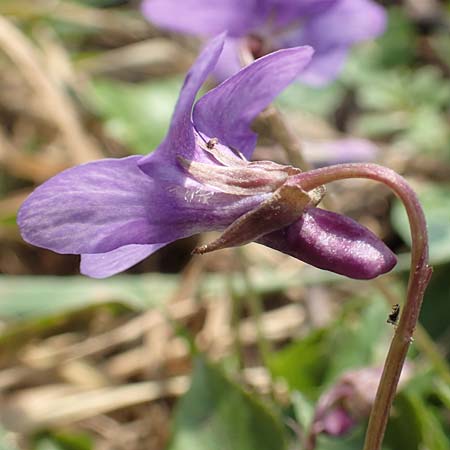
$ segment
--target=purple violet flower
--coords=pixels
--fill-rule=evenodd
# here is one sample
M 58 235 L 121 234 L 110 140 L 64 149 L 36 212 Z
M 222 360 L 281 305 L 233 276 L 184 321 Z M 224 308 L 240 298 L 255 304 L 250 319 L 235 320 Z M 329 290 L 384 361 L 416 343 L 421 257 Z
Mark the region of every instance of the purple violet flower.
M 127 269 L 174 240 L 210 230 L 224 231 L 217 240 L 193 251 L 200 253 L 256 241 L 284 252 L 318 267 L 354 278 L 372 278 L 391 269 L 396 263 L 395 255 L 374 234 L 351 219 L 316 207 L 323 194 L 322 187 L 307 193 L 291 181 L 300 170 L 268 161 L 248 162 L 256 144 L 256 135 L 250 128 L 251 121 L 286 87 L 295 80 L 309 62 L 313 50 L 309 47 L 290 48 L 262 57 L 196 101 L 198 90 L 213 69 L 222 51 L 225 35 L 213 39 L 198 58 L 185 79 L 167 136 L 151 155 L 99 160 L 69 169 L 52 178 L 36 189 L 23 204 L 17 217 L 23 238 L 29 243 L 61 253 L 81 254 L 81 272 L 92 277 L 106 277 Z
M 225 45 L 225 49 L 214 73 L 217 79 L 221 81 L 237 72 L 241 66 L 240 50 L 244 45 L 256 58 L 277 49 L 305 45 L 314 47 L 315 54 L 310 65 L 298 76 L 299 80 L 305 83 L 318 86 L 326 84 L 336 78 L 352 45 L 378 36 L 383 33 L 386 23 L 386 14 L 383 8 L 372 0 L 182 0 L 144 0 L 142 6 L 143 14 L 153 23 L 165 29 L 204 37 L 213 36 L 222 31 L 227 31 L 229 35 Z
M 323 433 L 332 436 L 340 437 L 348 433 L 360 422 L 366 419 L 369 415 L 375 401 L 377 389 L 382 373 L 382 367 L 362 367 L 364 368 L 346 371 L 330 388 L 321 395 L 317 403 L 313 421 L 310 429 L 308 433 L 309 444 L 308 448 L 315 448 L 315 444 L 318 434 Z M 399 386 L 403 386 L 412 376 L 412 367 L 406 364 L 401 374 Z

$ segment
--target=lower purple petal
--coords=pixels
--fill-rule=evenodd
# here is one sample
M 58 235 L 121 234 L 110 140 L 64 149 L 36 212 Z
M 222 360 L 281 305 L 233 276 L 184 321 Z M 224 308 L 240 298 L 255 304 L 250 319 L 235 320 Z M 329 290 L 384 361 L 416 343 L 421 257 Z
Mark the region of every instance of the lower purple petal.
M 395 254 L 376 236 L 369 230 L 350 218 L 328 211 L 317 208 L 308 208 L 297 222 L 281 230 L 269 234 L 261 238 L 257 242 L 280 251 L 321 269 L 327 270 L 356 279 L 371 279 L 389 271 L 394 267 L 397 261 Z
M 127 244 L 148 244 L 150 235 L 154 234 L 155 226 L 150 223 L 154 182 L 137 167 L 140 155 L 121 159 L 106 159 L 82 165 L 66 170 L 52 178 L 36 189 L 27 199 L 21 207 L 18 214 L 18 222 L 23 239 L 34 245 L 50 249 L 59 253 L 104 253 Z
M 92 254 L 85 254 L 81 255 L 81 259 L 80 270 L 82 274 L 95 278 L 105 278 L 114 275 L 131 267 L 143 260 L 159 249 L 169 243 L 161 243 L 163 244 L 139 245 L 127 245 L 106 253 Z

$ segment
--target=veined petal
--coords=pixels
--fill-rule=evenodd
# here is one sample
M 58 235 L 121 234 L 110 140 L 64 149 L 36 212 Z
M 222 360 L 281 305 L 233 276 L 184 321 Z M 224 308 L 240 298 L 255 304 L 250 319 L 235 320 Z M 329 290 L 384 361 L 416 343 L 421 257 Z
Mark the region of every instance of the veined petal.
M 356 279 L 372 279 L 392 269 L 396 263 L 396 257 L 393 253 L 382 241 L 366 228 L 348 217 L 317 208 L 310 208 L 305 210 L 301 218 L 292 225 L 264 236 L 258 240 L 258 242 L 292 256 L 314 266 Z
M 139 165 L 144 172 L 150 173 L 155 166 L 163 166 L 162 169 L 169 172 L 176 169 L 176 157 L 180 155 L 188 159 L 194 160 L 195 146 L 195 142 L 194 131 L 191 120 L 192 108 L 196 96 L 199 90 L 216 64 L 221 53 L 226 35 L 224 33 L 211 40 L 203 50 L 189 71 L 186 77 L 178 99 L 167 136 L 155 152 L 141 159 Z
M 161 244 L 139 245 L 132 244 L 121 247 L 106 253 L 90 254 L 82 254 L 81 259 L 80 270 L 82 274 L 95 278 L 105 278 L 114 275 L 131 267 L 143 260 L 159 249 L 169 243 L 163 243 Z
M 27 199 L 21 207 L 18 214 L 18 222 L 23 238 L 31 244 L 61 253 L 98 253 L 107 252 L 127 244 L 147 244 L 149 235 L 152 231 L 148 218 L 154 183 L 136 165 L 141 156 L 132 156 L 124 159 L 106 159 L 85 164 L 66 170 L 52 178 L 36 189 Z
M 142 12 L 148 19 L 160 27 L 180 32 L 203 36 L 212 36 L 226 30 L 232 37 L 243 36 L 265 19 L 267 12 L 267 0 L 149 0 L 145 0 L 142 5 Z
M 256 143 L 256 135 L 250 128 L 251 123 L 261 111 L 269 105 L 276 96 L 298 77 L 310 60 L 313 53 L 312 47 L 306 46 L 281 50 L 268 55 L 257 60 L 203 96 L 195 105 L 193 115 L 193 120 L 197 129 L 211 137 L 217 137 L 222 144 L 239 149 L 248 159 L 251 155 Z

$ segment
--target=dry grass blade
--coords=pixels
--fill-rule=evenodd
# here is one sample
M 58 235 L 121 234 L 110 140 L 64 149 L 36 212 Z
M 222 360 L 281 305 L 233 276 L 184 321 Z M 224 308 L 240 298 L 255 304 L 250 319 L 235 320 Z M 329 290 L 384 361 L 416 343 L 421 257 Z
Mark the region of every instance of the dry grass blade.
M 66 385 L 53 385 L 42 388 L 36 388 L 23 391 L 10 399 L 4 406 L 0 412 L 0 418 L 7 427 L 14 431 L 25 432 L 50 425 L 63 425 L 79 421 L 134 405 L 152 401 L 169 396 L 178 396 L 185 392 L 189 384 L 189 376 L 179 376 L 162 381 L 140 382 L 117 387 L 110 387 L 85 391 Z
M 110 10 L 92 8 L 88 6 L 72 2 L 61 1 L 55 2 L 43 0 L 13 0 L 15 1 L 3 2 L 0 8 L 0 14 L 9 15 L 27 20 L 44 16 L 50 16 L 54 19 L 74 24 L 96 29 L 115 34 L 137 37 L 144 35 L 148 35 L 152 30 L 151 26 L 142 19 Z
M 52 176 L 68 167 L 67 165 L 50 160 L 50 158 L 35 154 L 25 155 L 17 150 L 9 140 L 0 127 L 0 165 L 11 174 L 17 177 L 27 179 L 39 183 L 44 181 Z
M 40 102 L 46 114 L 58 128 L 66 145 L 73 163 L 80 163 L 99 158 L 101 155 L 84 131 L 78 119 L 77 114 L 70 101 L 65 94 L 53 81 L 43 68 L 36 50 L 31 42 L 9 21 L 0 15 L 0 47 L 16 65 L 22 75 L 33 89 Z
M 99 75 L 121 72 L 123 72 L 129 76 L 129 71 L 134 70 L 144 71 L 146 75 L 172 74 L 186 72 L 193 60 L 180 45 L 167 39 L 161 38 L 142 41 L 112 50 L 103 52 L 101 54 L 89 57 L 83 59 L 77 64 L 77 68 L 90 74 Z

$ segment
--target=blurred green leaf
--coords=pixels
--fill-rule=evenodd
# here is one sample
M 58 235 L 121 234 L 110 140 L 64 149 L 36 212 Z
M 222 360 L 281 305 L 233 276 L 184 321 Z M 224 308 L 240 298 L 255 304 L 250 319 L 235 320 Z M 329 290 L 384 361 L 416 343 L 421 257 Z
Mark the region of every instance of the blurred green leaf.
M 433 264 L 439 264 L 450 260 L 450 186 L 442 185 L 433 185 L 428 187 L 419 193 L 419 199 L 424 210 L 427 222 L 430 248 L 430 259 Z M 410 233 L 408 220 L 403 206 L 400 201 L 396 200 L 393 206 L 391 216 L 392 224 L 397 232 L 408 245 L 410 245 Z
M 119 276 L 106 280 L 96 280 L 85 277 L 66 277 L 0 276 L 0 317 L 13 319 L 43 316 L 63 311 L 77 309 L 94 304 L 100 304 L 116 300 L 139 309 L 160 305 L 173 293 L 176 287 L 178 278 L 174 276 L 162 274 L 148 274 L 143 277 L 135 277 Z
M 301 426 L 301 430 L 309 430 L 314 418 L 315 411 L 315 407 L 313 403 L 304 396 L 301 392 L 297 391 L 293 391 L 291 395 L 291 401 L 294 409 L 295 417 L 298 422 Z
M 399 449 L 418 450 L 421 439 L 420 432 L 420 422 L 410 402 L 408 397 L 404 392 L 400 392 L 395 399 L 393 409 L 396 414 L 391 414 L 386 431 L 385 441 L 395 449 Z
M 332 382 L 346 371 L 355 368 L 370 366 L 374 363 L 377 345 L 384 342 L 384 338 L 390 333 L 390 327 L 386 322 L 389 309 L 384 298 L 378 295 L 373 295 L 368 303 L 364 298 L 351 300 L 356 309 L 351 309 L 344 315 L 343 320 L 338 322 L 334 328 L 334 332 L 329 344 L 331 348 L 331 354 L 329 367 L 327 371 L 327 381 Z M 359 317 L 355 314 L 359 305 L 363 306 L 361 311 Z
M 111 135 L 123 143 L 129 146 L 133 153 L 151 153 L 161 142 L 166 134 L 182 83 L 182 79 L 178 77 L 168 78 L 141 84 L 134 84 L 103 79 L 94 80 L 91 101 L 93 106 L 105 121 L 105 125 Z
M 356 133 L 370 138 L 385 138 L 403 131 L 407 127 L 410 120 L 410 114 L 394 111 L 392 112 L 369 112 L 362 115 L 356 119 L 354 127 Z
M 0 450 L 18 450 L 16 446 L 12 443 L 8 436 L 7 431 L 3 429 L 3 428 L 0 423 Z
M 168 450 L 281 450 L 286 449 L 286 440 L 281 422 L 262 404 L 238 385 L 227 378 L 220 369 L 211 365 L 198 357 L 195 364 L 191 388 L 179 402 L 176 413 L 172 438 Z
M 435 157 L 440 157 L 449 158 L 450 154 L 450 130 L 446 118 L 435 109 L 427 106 L 422 108 L 418 108 L 410 117 L 409 126 L 396 140 L 396 144 L 400 146 L 403 145 L 409 146 L 412 150 L 416 149 L 425 152 L 434 153 Z
M 386 31 L 377 39 L 376 44 L 373 48 L 370 56 L 373 62 L 380 66 L 389 67 L 409 64 L 413 62 L 416 54 L 416 49 L 417 39 L 414 26 L 411 21 L 407 16 L 404 9 L 396 6 L 388 8 L 388 25 Z
M 368 302 L 363 299 L 355 299 L 343 316 L 327 329 L 317 330 L 300 340 L 296 341 L 273 354 L 269 360 L 269 368 L 274 376 L 283 378 L 292 390 L 298 390 L 309 399 L 316 399 L 324 389 L 344 372 L 353 368 L 368 366 L 374 363 L 377 346 L 384 343 L 384 338 L 389 335 L 390 329 L 386 322 L 388 311 L 385 301 L 376 296 Z
M 91 438 L 87 434 L 63 432 L 46 432 L 48 433 L 43 433 L 34 438 L 34 443 L 33 450 L 93 450 L 93 443 Z
M 450 331 L 450 319 L 449 296 L 448 291 L 450 272 L 450 264 L 443 264 L 434 268 L 433 275 L 425 293 L 425 297 L 420 316 L 420 320 L 427 330 L 431 337 L 435 339 L 444 338 Z
M 330 352 L 329 341 L 330 330 L 325 329 L 314 331 L 305 338 L 297 341 L 270 356 L 268 363 L 270 369 L 273 376 L 283 378 L 288 384 L 291 389 L 299 391 L 309 399 L 316 399 L 319 393 L 326 376 L 327 369 L 329 365 Z
M 346 85 L 350 87 L 365 85 L 370 91 L 370 85 L 374 82 L 378 81 L 383 82 L 385 78 L 390 79 L 395 72 L 391 69 L 400 70 L 404 70 L 409 64 L 413 62 L 416 56 L 416 34 L 414 26 L 406 15 L 403 9 L 399 7 L 390 7 L 389 12 L 388 25 L 385 33 L 376 40 L 365 45 L 361 45 L 353 49 L 345 65 L 341 78 Z
M 359 450 L 363 448 L 365 432 L 365 427 L 359 427 L 348 435 L 341 437 L 331 437 L 323 435 L 324 434 L 319 435 L 316 448 L 315 450 Z
M 299 110 L 322 116 L 323 117 L 328 116 L 337 108 L 344 98 L 345 90 L 343 86 L 336 82 L 321 88 L 313 88 L 300 83 L 293 83 L 278 97 L 276 102 L 283 108 L 289 110 Z
M 436 389 L 439 396 L 439 397 L 449 412 L 450 410 L 450 386 L 444 382 L 440 380 L 435 384 L 437 384 Z
M 161 304 L 172 295 L 178 284 L 179 276 L 170 274 L 152 273 L 137 275 L 120 275 L 104 280 L 97 280 L 82 276 L 14 276 L 0 275 L 0 317 L 14 319 L 43 316 L 57 312 L 80 308 L 92 304 L 99 304 L 116 300 L 138 309 L 143 309 Z M 341 277 L 335 274 L 306 266 L 302 271 L 302 278 L 296 273 L 285 274 L 261 269 L 252 280 L 256 292 L 263 294 L 277 292 L 289 287 L 321 284 L 340 281 Z M 210 297 L 220 295 L 227 290 L 227 279 L 221 274 L 207 274 L 200 284 L 201 292 Z M 247 286 L 241 275 L 231 276 L 234 293 L 240 296 L 247 295 Z
M 410 450 L 417 450 L 425 448 L 435 450 L 448 450 L 450 447 L 450 441 L 446 434 L 431 405 L 425 403 L 424 399 L 417 395 L 406 392 L 401 392 L 397 397 L 394 404 L 394 408 L 395 414 L 392 415 L 388 425 L 386 437 L 386 442 L 394 448 L 404 448 Z
M 435 35 L 430 37 L 430 40 L 432 47 L 437 54 L 444 62 L 446 64 L 450 67 L 450 37 L 449 33 L 444 31 L 444 32 Z

